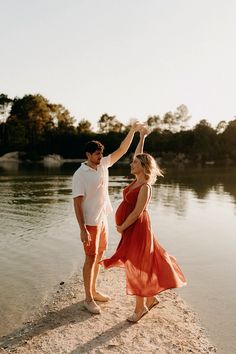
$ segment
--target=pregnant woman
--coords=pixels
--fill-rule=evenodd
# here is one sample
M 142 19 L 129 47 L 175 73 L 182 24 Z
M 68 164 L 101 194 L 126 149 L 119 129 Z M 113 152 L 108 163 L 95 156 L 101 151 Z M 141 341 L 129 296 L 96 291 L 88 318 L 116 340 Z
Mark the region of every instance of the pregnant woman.
M 135 155 L 131 165 L 131 172 L 135 177 L 134 181 L 125 188 L 123 192 L 123 200 L 118 208 L 116 212 L 116 220 L 117 230 L 121 235 L 121 240 L 114 255 L 110 258 L 104 260 L 100 263 L 106 268 L 117 267 L 124 267 L 126 275 L 126 289 L 127 295 L 136 295 L 136 305 L 133 314 L 126 319 L 131 322 L 137 322 L 154 306 L 159 302 L 155 295 L 167 289 L 174 288 L 178 288 L 186 284 L 185 278 L 174 257 L 169 255 L 156 240 L 153 234 L 147 208 L 149 202 L 151 197 L 152 189 L 151 185 L 155 182 L 157 176 L 163 176 L 152 155 L 141 153 Z M 140 133 L 141 137 L 139 145 L 136 150 L 136 152 L 142 151 L 144 138 L 147 133 L 143 128 Z

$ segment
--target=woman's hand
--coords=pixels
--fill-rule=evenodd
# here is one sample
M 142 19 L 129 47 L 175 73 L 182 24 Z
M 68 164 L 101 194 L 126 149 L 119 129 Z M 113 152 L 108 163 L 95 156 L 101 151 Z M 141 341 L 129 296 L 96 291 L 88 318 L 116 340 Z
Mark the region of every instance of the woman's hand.
M 134 120 L 131 127 L 131 130 L 134 132 L 140 131 L 140 130 L 143 126 L 144 125 L 137 120 Z
M 151 131 L 150 130 L 147 126 L 143 125 L 141 126 L 139 131 L 141 136 L 145 136 L 149 135 Z
M 118 233 L 122 233 L 124 231 L 122 227 L 122 225 L 116 225 L 116 228 Z

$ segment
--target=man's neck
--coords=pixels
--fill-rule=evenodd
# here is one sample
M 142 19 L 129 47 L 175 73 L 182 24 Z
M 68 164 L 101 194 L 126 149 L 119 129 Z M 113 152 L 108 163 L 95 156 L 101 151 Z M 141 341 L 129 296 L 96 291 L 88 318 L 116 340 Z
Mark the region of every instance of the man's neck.
M 85 163 L 86 165 L 93 169 L 97 170 L 97 164 L 92 163 L 92 162 L 87 160 Z

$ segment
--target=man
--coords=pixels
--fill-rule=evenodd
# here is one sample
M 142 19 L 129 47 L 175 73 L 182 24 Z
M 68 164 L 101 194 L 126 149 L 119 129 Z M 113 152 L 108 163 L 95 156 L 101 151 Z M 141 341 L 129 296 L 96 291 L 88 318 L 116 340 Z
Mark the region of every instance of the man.
M 132 125 L 129 132 L 117 150 L 106 157 L 103 157 L 104 146 L 99 141 L 91 141 L 86 145 L 85 150 L 87 161 L 83 163 L 73 175 L 72 188 L 72 192 L 74 200 L 74 206 L 75 212 L 80 228 L 80 236 L 84 247 L 85 255 L 85 262 L 83 268 L 83 276 L 85 292 L 85 297 L 84 306 L 89 312 L 97 314 L 101 313 L 101 309 L 94 301 L 105 302 L 109 300 L 109 296 L 99 293 L 96 288 L 96 282 L 99 271 L 99 263 L 103 254 L 107 247 L 107 215 L 112 209 L 108 193 L 108 169 L 126 153 L 132 141 L 135 132 L 140 129 L 141 124 L 137 122 Z

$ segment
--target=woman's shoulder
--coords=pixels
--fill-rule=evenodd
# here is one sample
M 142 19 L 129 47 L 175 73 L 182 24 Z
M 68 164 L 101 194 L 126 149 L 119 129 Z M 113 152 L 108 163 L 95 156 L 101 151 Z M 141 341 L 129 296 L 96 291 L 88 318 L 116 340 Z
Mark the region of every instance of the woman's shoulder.
M 152 189 L 152 188 L 151 184 L 147 183 L 143 183 L 140 187 L 140 191 L 141 190 L 151 191 Z

